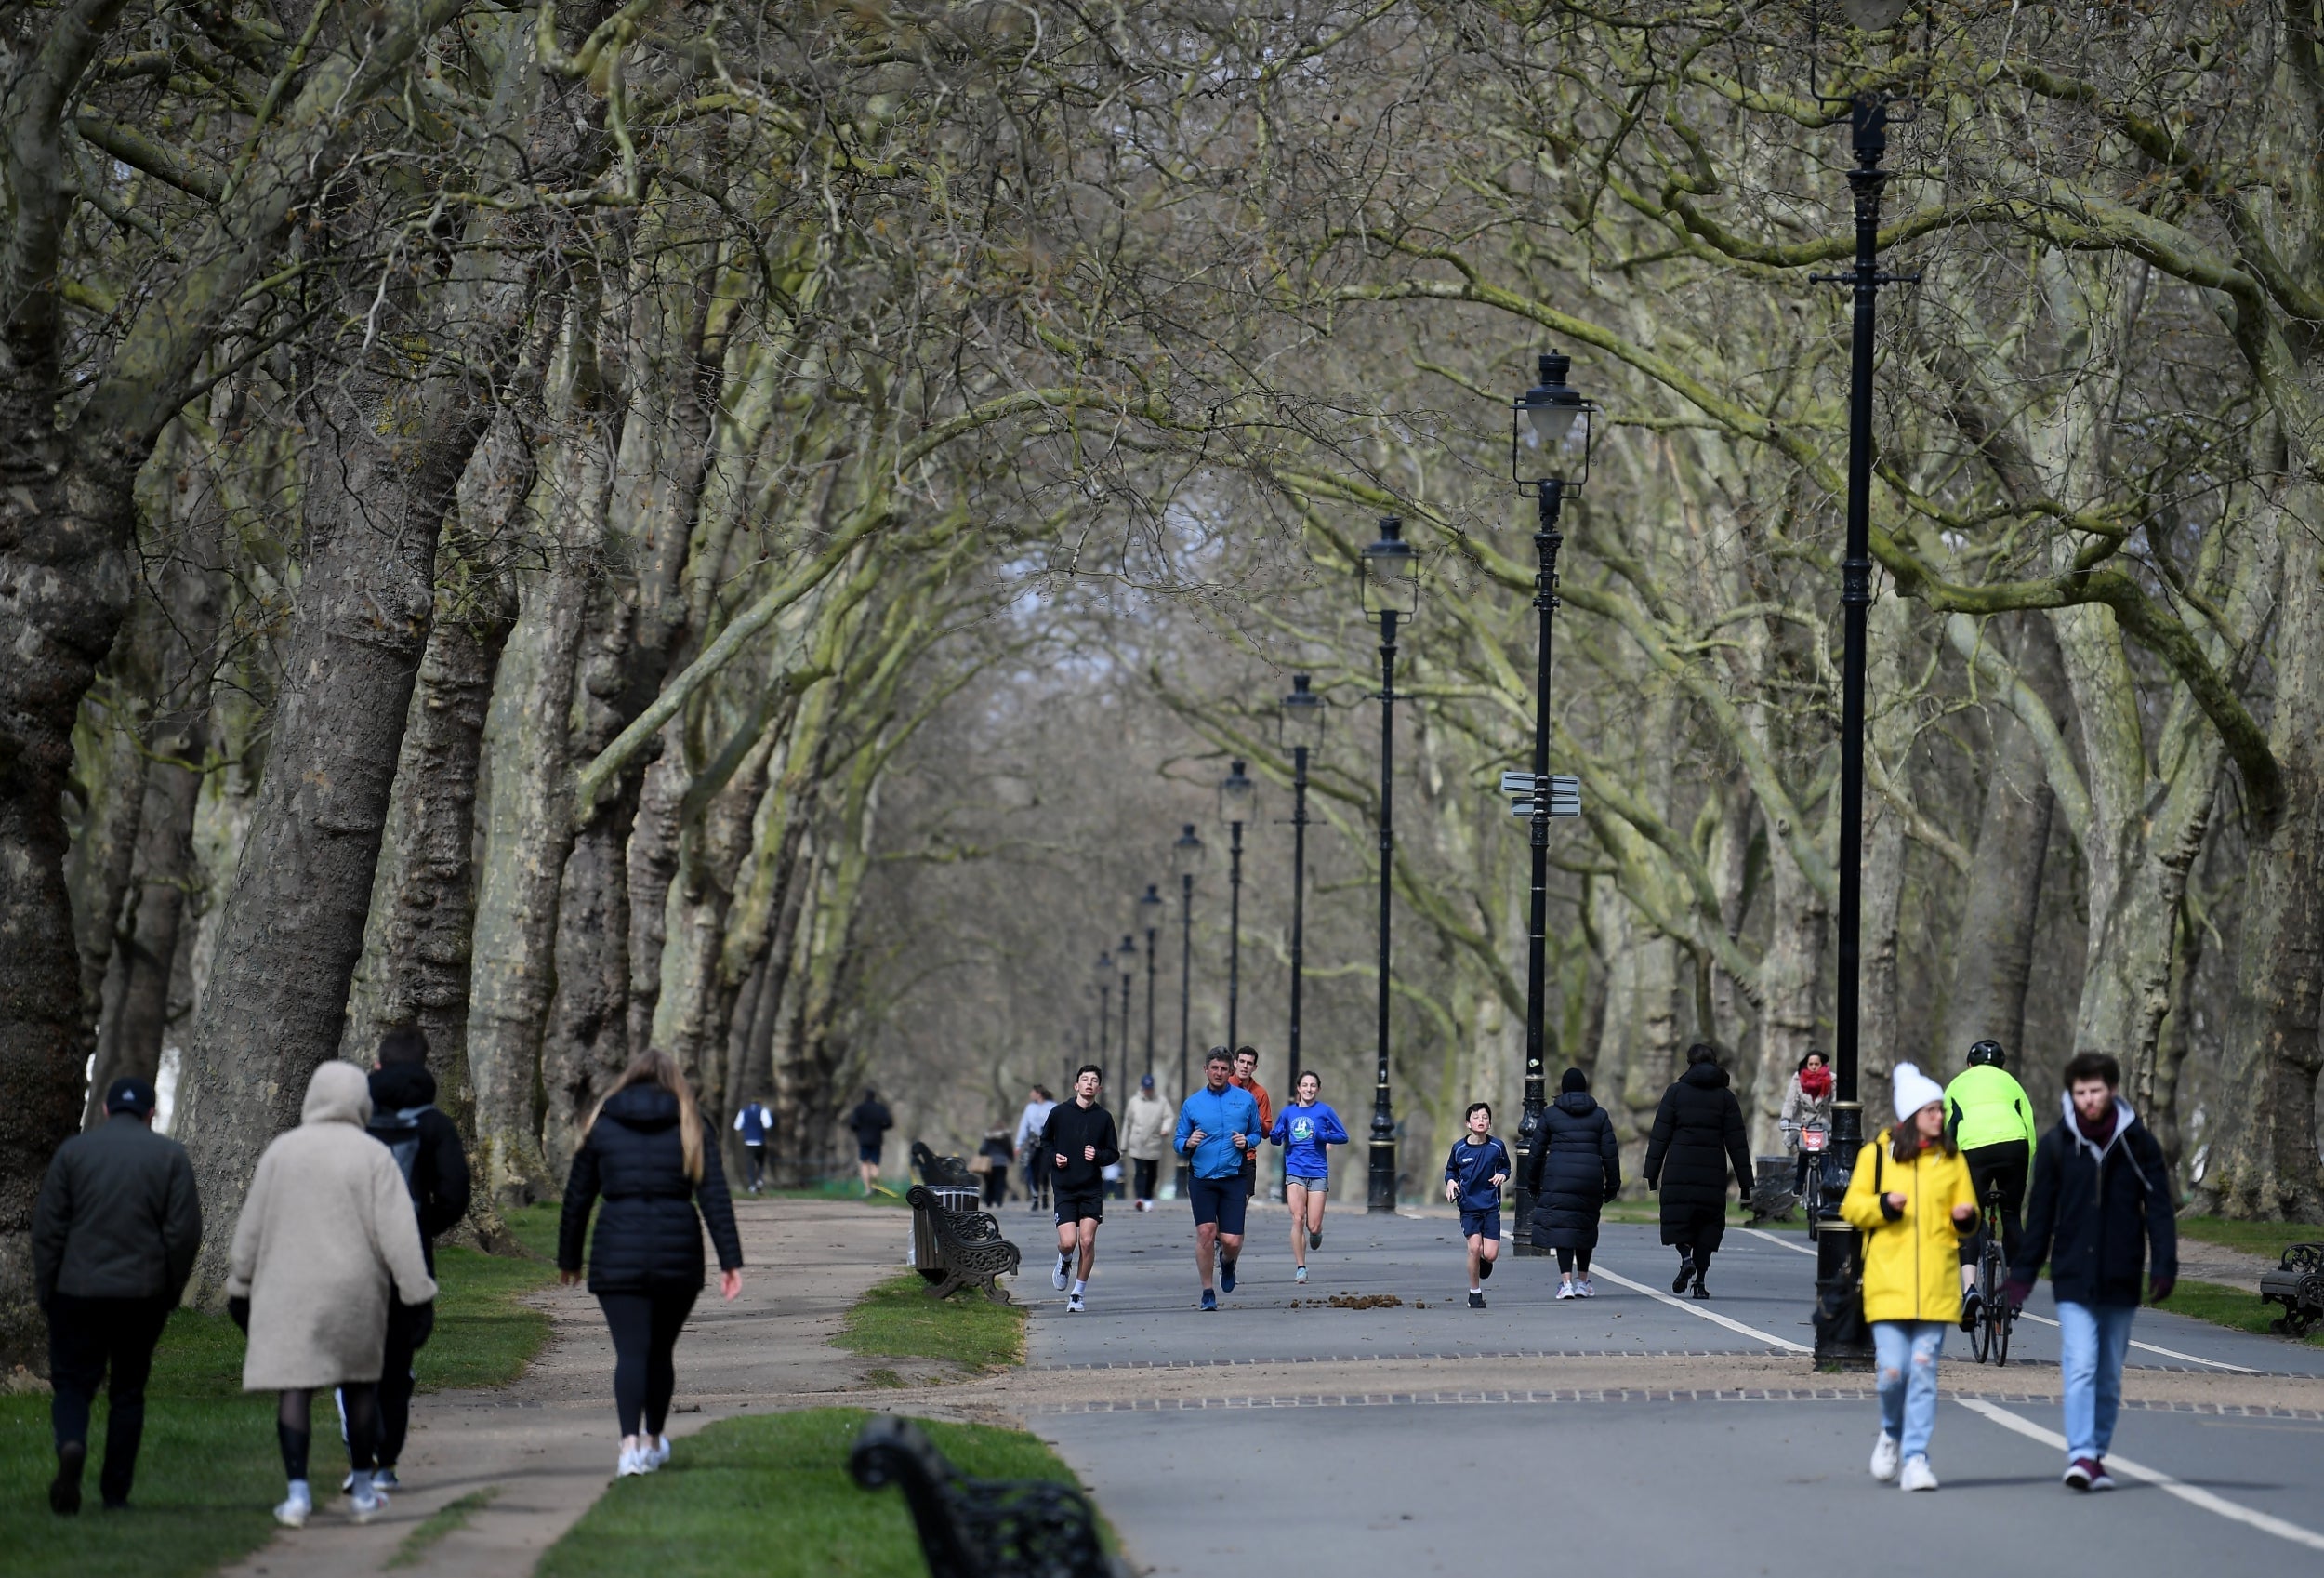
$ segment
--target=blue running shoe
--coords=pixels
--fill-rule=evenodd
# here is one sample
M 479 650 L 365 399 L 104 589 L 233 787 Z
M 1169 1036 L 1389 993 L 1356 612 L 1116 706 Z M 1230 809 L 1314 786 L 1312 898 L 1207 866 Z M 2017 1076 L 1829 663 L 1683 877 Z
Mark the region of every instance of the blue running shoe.
M 1235 1262 L 1232 1260 L 1222 1259 L 1220 1266 L 1220 1287 L 1222 1292 L 1231 1293 L 1235 1290 L 1236 1282 Z
M 1209 1289 L 1204 1289 L 1201 1294 L 1200 1308 L 1203 1312 L 1215 1312 L 1218 1308 L 1217 1293 Z

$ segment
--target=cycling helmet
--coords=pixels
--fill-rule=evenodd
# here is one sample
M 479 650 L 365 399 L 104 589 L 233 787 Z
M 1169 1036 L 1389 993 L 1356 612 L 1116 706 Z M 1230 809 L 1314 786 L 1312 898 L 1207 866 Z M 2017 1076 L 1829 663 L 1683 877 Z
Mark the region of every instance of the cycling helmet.
M 1970 1048 L 1967 1054 L 1967 1063 L 1971 1066 L 1991 1066 L 1997 1067 L 2006 1067 L 2006 1055 L 2004 1050 L 1999 1042 L 1991 1040 L 1980 1040 Z

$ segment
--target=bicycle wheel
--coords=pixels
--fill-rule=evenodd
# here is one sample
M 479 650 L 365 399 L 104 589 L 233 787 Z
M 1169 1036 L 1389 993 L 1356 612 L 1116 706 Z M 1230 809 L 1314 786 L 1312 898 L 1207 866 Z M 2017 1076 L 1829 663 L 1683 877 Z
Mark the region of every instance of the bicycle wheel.
M 1980 1362 L 1985 1362 L 1989 1353 L 1991 1362 L 1999 1368 L 2006 1363 L 2010 1320 L 2000 1251 L 1996 1241 L 1989 1240 L 1980 1259 L 1980 1280 L 1984 1301 L 1981 1316 Z
M 1974 1360 L 1982 1364 L 1987 1362 L 1991 1346 L 1992 1325 L 1986 1312 L 1981 1309 L 1980 1314 L 1970 1333 Z
M 1994 1362 L 1997 1367 L 2006 1366 L 2014 1316 L 2004 1299 L 2000 1302 L 1997 1312 L 1992 1318 L 1994 1332 L 1992 1346 L 1995 1353 Z

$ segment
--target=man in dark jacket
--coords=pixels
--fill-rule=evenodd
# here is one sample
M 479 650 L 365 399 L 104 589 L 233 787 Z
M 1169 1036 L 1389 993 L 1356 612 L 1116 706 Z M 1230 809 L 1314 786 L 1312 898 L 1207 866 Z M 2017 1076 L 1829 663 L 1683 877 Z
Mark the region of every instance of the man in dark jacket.
M 193 1173 L 182 1146 L 151 1130 L 156 1093 L 143 1081 L 122 1078 L 108 1089 L 101 1125 L 67 1140 L 55 1154 L 35 1207 L 33 1240 L 36 1299 L 49 1324 L 53 1427 L 58 1468 L 48 1494 L 53 1512 L 78 1513 L 92 1399 L 110 1371 L 108 1431 L 99 1488 L 106 1508 L 126 1506 L 142 1431 L 145 1390 L 154 1348 L 191 1274 L 203 1229 Z
M 874 1193 L 878 1184 L 884 1133 L 894 1125 L 889 1110 L 878 1097 L 875 1089 L 866 1086 L 862 1101 L 847 1115 L 846 1125 L 856 1139 L 859 1168 L 866 1200 Z
M 1590 1094 L 1586 1073 L 1571 1067 L 1562 1075 L 1559 1097 L 1545 1110 L 1536 1137 L 1527 1187 L 1534 1203 L 1531 1227 L 1536 1248 L 1554 1251 L 1561 1270 L 1557 1300 L 1595 1296 L 1589 1274 L 1591 1257 L 1597 1241 L 1603 1205 L 1618 1196 L 1621 1184 L 1618 1143 L 1608 1114 Z
M 2036 1146 L 2027 1225 L 2013 1264 L 2006 1296 L 2022 1306 L 2045 1259 L 2050 1265 L 2060 1328 L 2063 1407 L 2068 1462 L 2064 1483 L 2080 1492 L 2113 1489 L 2104 1465 L 2119 1411 L 2121 1375 L 2150 1247 L 2153 1260 L 2146 1292 L 2159 1305 L 2172 1292 L 2177 1269 L 2174 1212 L 2167 1163 L 2159 1144 L 2119 1094 L 2119 1061 L 2105 1054 L 2082 1053 L 2067 1064 L 2061 1121 Z
M 1068 1313 L 1084 1312 L 1087 1283 L 1094 1264 L 1096 1236 L 1103 1218 L 1103 1172 L 1121 1158 L 1115 1118 L 1099 1103 L 1103 1074 L 1096 1064 L 1085 1064 L 1077 1070 L 1073 1099 L 1053 1107 L 1037 1139 L 1038 1153 L 1051 1177 L 1059 1256 L 1051 1276 L 1052 1287 L 1066 1292 L 1070 1276 Z
M 1740 1107 L 1711 1047 L 1698 1042 L 1688 1049 L 1686 1072 L 1661 1097 L 1642 1167 L 1649 1190 L 1660 1190 L 1661 1240 L 1679 1249 L 1681 1267 L 1671 1285 L 1673 1293 L 1684 1291 L 1691 1280 L 1695 1298 L 1708 1299 L 1704 1270 L 1723 1239 L 1728 1166 L 1747 1200 L 1752 1185 L 1751 1164 Z
M 382 1037 L 369 1082 L 373 1109 L 369 1132 L 394 1154 L 412 1195 L 429 1272 L 434 1274 L 433 1240 L 466 1217 L 472 1182 L 456 1125 L 433 1105 L 437 1086 L 425 1064 L 429 1043 L 416 1028 L 391 1029 Z M 416 1352 L 427 1340 L 433 1318 L 433 1305 L 410 1306 L 390 1303 L 378 1394 L 379 1437 L 374 1480 L 375 1489 L 388 1492 L 399 1486 L 396 1465 L 408 1432 Z M 351 1475 L 344 1489 L 353 1490 Z

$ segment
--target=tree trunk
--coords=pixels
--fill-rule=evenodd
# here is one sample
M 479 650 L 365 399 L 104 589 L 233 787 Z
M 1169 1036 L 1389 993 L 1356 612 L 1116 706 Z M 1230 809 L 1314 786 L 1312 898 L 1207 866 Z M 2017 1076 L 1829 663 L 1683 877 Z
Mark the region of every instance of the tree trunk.
M 1955 946 L 1955 972 L 1945 1019 L 1947 1067 L 1974 1041 L 1989 1038 L 2000 1042 L 2021 1073 L 2031 1067 L 2024 1040 L 2027 993 L 2030 978 L 2039 904 L 2054 804 L 2037 740 L 2005 707 L 1987 708 L 1992 764 L 1987 776 L 1961 928 Z
M 627 1038 L 631 1047 L 640 1050 L 657 1044 L 654 1036 L 668 921 L 667 906 L 680 859 L 680 814 L 687 785 L 681 715 L 665 729 L 660 755 L 646 770 L 627 852 L 627 880 L 629 900 Z

